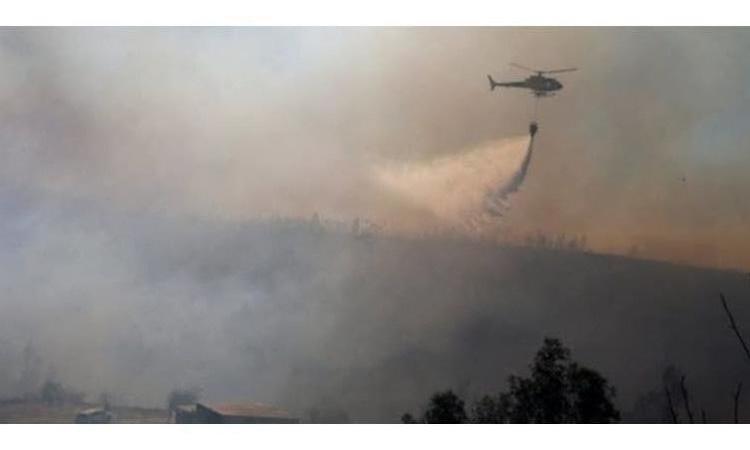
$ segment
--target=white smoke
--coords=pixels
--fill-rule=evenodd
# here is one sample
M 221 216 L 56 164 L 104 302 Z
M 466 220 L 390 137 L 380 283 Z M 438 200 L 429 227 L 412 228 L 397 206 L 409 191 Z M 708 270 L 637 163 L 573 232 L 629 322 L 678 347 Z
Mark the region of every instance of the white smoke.
M 414 209 L 428 214 L 445 226 L 468 230 L 473 230 L 494 220 L 498 217 L 496 201 L 504 200 L 511 193 L 517 190 L 527 170 L 530 157 L 530 141 L 528 135 L 493 141 L 473 149 L 423 162 L 398 166 L 391 164 L 378 167 L 375 171 L 375 178 L 380 185 L 404 201 Z

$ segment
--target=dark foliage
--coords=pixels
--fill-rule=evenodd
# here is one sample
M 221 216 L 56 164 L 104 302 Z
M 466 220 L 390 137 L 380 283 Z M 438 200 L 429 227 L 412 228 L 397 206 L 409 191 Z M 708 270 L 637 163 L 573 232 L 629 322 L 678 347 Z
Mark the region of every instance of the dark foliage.
M 611 423 L 620 421 L 620 415 L 613 403 L 615 391 L 603 376 L 594 370 L 583 366 L 571 360 L 570 351 L 557 339 L 546 338 L 541 349 L 537 353 L 530 368 L 531 373 L 528 378 L 513 376 L 509 377 L 509 391 L 495 396 L 486 395 L 473 405 L 471 422 L 478 423 Z M 463 423 L 469 421 L 464 410 L 464 402 L 449 390 L 434 394 L 424 416 L 425 423 Z M 413 418 L 409 413 L 401 417 L 403 423 L 414 423 Z
M 451 389 L 443 392 L 439 392 L 433 395 L 431 399 L 428 407 L 424 415 L 424 422 L 434 424 L 454 424 L 467 422 L 467 416 L 465 410 L 464 401 L 457 396 Z
M 610 423 L 619 421 L 620 416 L 613 404 L 615 389 L 608 384 L 606 379 L 597 372 L 571 361 L 569 350 L 557 339 L 546 338 L 542 347 L 538 352 L 531 367 L 531 376 L 527 378 L 511 376 L 509 380 L 510 390 L 504 397 L 507 402 L 507 417 L 511 423 Z
M 486 395 L 474 404 L 472 411 L 472 422 L 485 424 L 498 423 L 506 423 L 508 420 L 507 412 L 509 407 L 507 395 L 503 394 L 494 397 Z
M 572 422 L 577 423 L 610 423 L 619 421 L 620 417 L 612 402 L 616 392 L 599 373 L 591 369 L 572 364 L 568 375 L 573 397 L 573 402 L 570 410 Z

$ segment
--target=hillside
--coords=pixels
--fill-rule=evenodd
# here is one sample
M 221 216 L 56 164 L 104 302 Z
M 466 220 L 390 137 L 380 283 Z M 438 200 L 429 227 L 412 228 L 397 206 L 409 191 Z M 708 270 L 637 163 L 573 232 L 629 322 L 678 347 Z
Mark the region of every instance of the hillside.
M 346 410 L 354 420 L 395 420 L 401 411 L 415 409 L 437 388 L 454 387 L 469 398 L 486 391 L 504 388 L 506 375 L 523 371 L 545 335 L 560 337 L 571 347 L 576 358 L 602 371 L 617 386 L 620 408 L 627 413 L 637 398 L 651 390 L 661 391 L 661 372 L 672 363 L 684 371 L 697 407 L 705 408 L 710 417 L 730 417 L 733 388 L 747 366 L 718 301 L 718 291 L 726 292 L 740 323 L 750 324 L 750 284 L 742 274 L 618 257 L 527 248 L 501 247 L 472 242 L 433 239 L 365 238 L 292 227 L 282 231 L 262 228 L 247 233 L 240 247 L 230 250 L 217 241 L 201 250 L 201 258 L 182 266 L 195 278 L 209 282 L 236 276 L 268 295 L 268 307 L 285 309 L 299 321 L 297 328 L 285 321 L 268 349 L 253 345 L 255 356 L 270 365 L 289 363 L 288 382 L 282 389 L 284 402 L 302 409 L 313 403 Z M 295 356 L 286 361 L 282 356 L 293 349 Z M 271 354 L 275 348 L 282 352 L 278 358 Z
M 15 318 L 4 330 L 7 379 L 13 379 L 8 367 L 20 367 L 20 350 L 27 341 L 6 336 L 32 337 L 44 363 L 55 369 L 61 382 L 92 396 L 108 390 L 129 404 L 163 408 L 169 390 L 181 386 L 200 386 L 206 399 L 216 401 L 254 400 L 285 407 L 304 419 L 313 407 L 355 421 L 396 421 L 406 409 L 416 413 L 434 390 L 452 387 L 470 400 L 481 393 L 503 389 L 509 373 L 522 373 L 545 336 L 559 337 L 572 349 L 574 358 L 600 371 L 617 387 L 619 408 L 627 413 L 642 394 L 661 389 L 661 372 L 672 363 L 685 372 L 694 404 L 713 419 L 729 419 L 735 385 L 747 367 L 718 300 L 719 290 L 727 295 L 739 323 L 750 329 L 750 286 L 746 275 L 619 257 L 521 247 L 514 248 L 450 239 L 412 239 L 355 235 L 341 231 L 326 231 L 312 223 L 275 221 L 243 225 L 200 222 L 148 222 L 118 217 L 126 226 L 113 233 L 106 220 L 99 225 L 109 233 L 102 248 L 85 248 L 65 261 L 66 274 L 93 273 L 98 281 L 55 290 L 48 301 L 41 297 L 7 310 Z M 750 420 L 750 394 L 741 404 Z

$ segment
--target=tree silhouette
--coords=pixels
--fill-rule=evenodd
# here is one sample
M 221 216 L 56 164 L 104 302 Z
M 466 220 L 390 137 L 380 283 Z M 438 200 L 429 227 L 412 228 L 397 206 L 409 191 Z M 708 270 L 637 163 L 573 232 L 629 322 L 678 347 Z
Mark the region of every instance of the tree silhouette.
M 433 395 L 431 399 L 428 407 L 424 415 L 424 422 L 432 424 L 442 424 L 463 423 L 467 421 L 467 417 L 464 405 L 464 401 L 457 396 L 451 389 L 443 392 L 439 392 Z
M 511 401 L 511 420 L 519 420 L 523 422 L 544 423 L 563 423 L 566 412 L 570 409 L 570 404 L 566 389 L 566 374 L 570 356 L 568 350 L 556 339 L 545 339 L 543 346 L 538 352 L 531 367 L 532 376 L 528 380 L 514 375 L 509 378 Z
M 612 423 L 620 420 L 620 415 L 614 406 L 615 390 L 602 375 L 571 360 L 570 351 L 557 339 L 545 338 L 530 367 L 530 377 L 509 376 L 509 391 L 495 396 L 486 395 L 473 405 L 471 421 L 475 423 Z M 468 421 L 464 408 L 464 402 L 450 390 L 433 394 L 424 416 L 424 423 L 463 423 Z M 402 415 L 402 423 L 416 423 L 409 413 Z
M 615 389 L 608 384 L 606 379 L 597 372 L 571 361 L 569 350 L 557 339 L 545 338 L 543 346 L 538 352 L 531 367 L 531 377 L 527 378 L 513 376 L 509 377 L 510 391 L 505 397 L 508 403 L 507 415 L 511 423 L 609 423 L 619 421 L 620 416 L 613 404 Z
M 507 412 L 509 407 L 507 394 L 502 394 L 495 397 L 487 395 L 483 396 L 480 400 L 475 403 L 472 409 L 472 416 L 473 422 L 485 424 L 498 423 L 506 423 L 508 420 Z
M 619 421 L 620 415 L 611 402 L 615 395 L 614 388 L 610 387 L 607 382 L 598 372 L 573 363 L 569 375 L 570 383 L 573 387 L 573 391 L 572 418 L 574 423 L 607 423 Z

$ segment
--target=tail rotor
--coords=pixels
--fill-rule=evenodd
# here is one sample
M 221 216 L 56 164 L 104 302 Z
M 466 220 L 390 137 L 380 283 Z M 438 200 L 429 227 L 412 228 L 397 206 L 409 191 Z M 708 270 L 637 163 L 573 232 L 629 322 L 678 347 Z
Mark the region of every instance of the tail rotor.
M 487 75 L 488 80 L 490 85 L 490 91 L 494 91 L 495 87 L 499 86 L 499 83 L 494 80 L 491 76 L 492 75 Z

